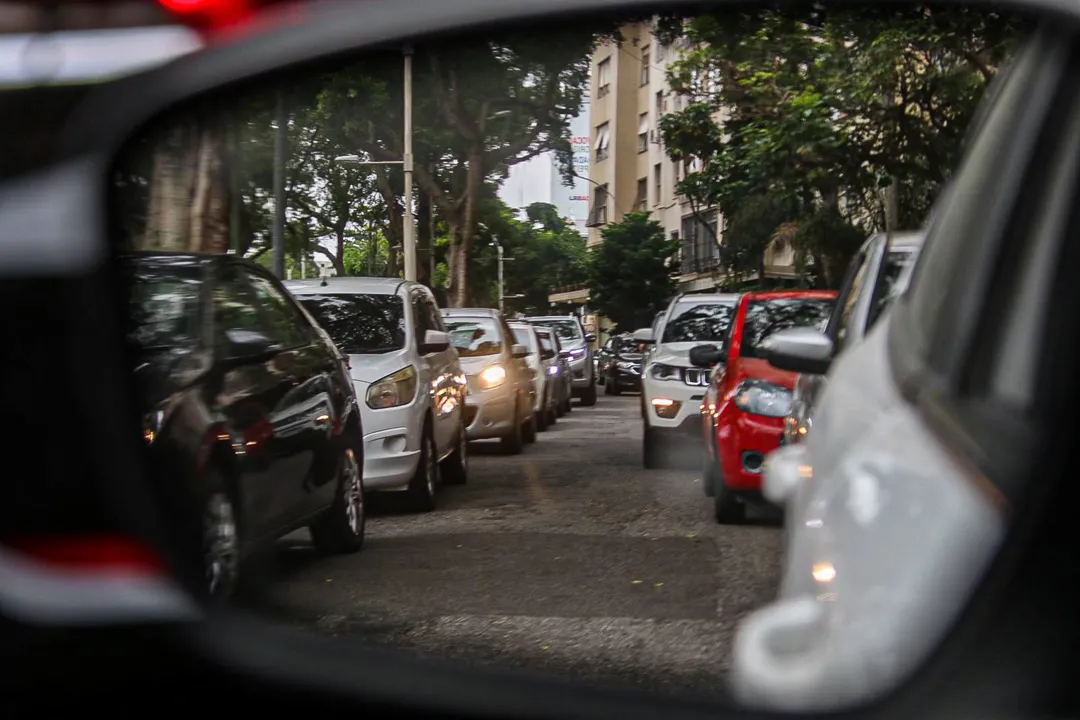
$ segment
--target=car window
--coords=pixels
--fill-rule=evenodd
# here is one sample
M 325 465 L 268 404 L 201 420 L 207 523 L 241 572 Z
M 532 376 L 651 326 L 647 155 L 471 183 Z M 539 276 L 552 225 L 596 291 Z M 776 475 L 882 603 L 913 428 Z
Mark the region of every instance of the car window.
M 513 335 L 515 339 L 515 343 L 524 345 L 532 352 L 536 352 L 536 346 L 534 343 L 528 328 L 517 326 L 512 326 Z
M 130 299 L 130 306 L 133 328 L 129 335 L 129 341 L 140 350 L 149 352 L 194 347 L 202 341 L 201 329 L 202 325 L 201 301 L 204 284 L 202 268 L 192 266 L 181 267 L 145 265 L 136 268 Z
M 865 331 L 869 330 L 886 309 L 893 303 L 902 288 L 900 280 L 905 275 L 917 256 L 916 252 L 910 248 L 900 250 L 893 250 L 888 253 L 879 281 L 884 286 L 877 289 L 874 305 L 870 310 Z
M 541 352 L 546 353 L 552 353 L 557 352 L 555 345 L 551 336 L 548 332 L 538 330 L 536 334 L 538 339 Z
M 765 358 L 762 342 L 769 336 L 778 331 L 795 327 L 815 327 L 830 315 L 834 306 L 834 299 L 784 298 L 771 298 L 769 299 L 753 299 L 748 302 L 740 349 L 740 356 L 750 358 Z
M 497 355 L 502 352 L 502 334 L 499 323 L 493 318 L 487 317 L 449 317 L 443 319 L 451 339 L 452 344 L 458 352 L 459 356 L 464 358 Z
M 664 325 L 661 343 L 689 342 L 722 342 L 734 315 L 735 307 L 733 303 L 714 303 L 680 303 L 674 307 L 668 320 Z
M 569 319 L 563 320 L 559 319 L 557 320 L 545 320 L 543 324 L 553 328 L 560 338 L 565 341 L 574 341 L 583 339 L 584 336 L 578 321 L 574 319 Z
M 404 349 L 406 334 L 403 300 L 399 295 L 375 294 L 330 294 L 306 295 L 297 296 L 300 301 L 332 339 L 339 349 L 346 354 L 375 354 Z
M 235 331 L 260 333 L 265 335 L 268 331 L 258 310 L 254 292 L 235 268 L 227 268 L 214 284 L 212 296 L 214 341 L 216 346 L 223 349 L 230 348 L 229 333 Z
M 253 290 L 260 309 L 267 322 L 272 338 L 286 348 L 296 347 L 307 344 L 310 340 L 306 318 L 293 306 L 286 295 L 271 279 L 260 273 L 251 271 L 244 271 Z
M 838 353 L 846 346 L 853 319 L 853 314 L 867 281 L 867 277 L 870 273 L 871 262 L 874 252 L 869 252 L 862 255 L 856 268 L 854 276 L 843 297 L 838 300 L 839 304 L 835 317 L 834 352 Z

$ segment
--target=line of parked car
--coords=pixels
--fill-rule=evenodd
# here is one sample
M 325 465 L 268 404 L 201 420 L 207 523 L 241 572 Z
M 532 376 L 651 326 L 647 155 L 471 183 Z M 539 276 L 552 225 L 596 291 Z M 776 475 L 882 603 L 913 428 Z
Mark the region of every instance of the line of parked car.
M 281 282 L 261 266 L 229 255 L 146 253 L 130 256 L 133 283 L 131 339 L 146 405 L 144 436 L 151 450 L 148 456 L 173 503 L 191 510 L 190 543 L 203 553 L 207 599 L 229 598 L 240 580 L 240 561 L 286 534 L 306 526 L 317 549 L 330 553 L 356 552 L 364 542 L 367 495 L 372 492 L 398 492 L 415 511 L 433 510 L 439 485 L 467 483 L 470 440 L 498 439 L 504 451 L 514 455 L 571 409 L 571 397 L 588 407 L 597 401 L 591 344 L 595 339 L 574 316 L 533 317 L 509 323 L 498 310 L 482 308 L 440 309 L 431 291 L 421 284 L 390 278 L 338 277 Z

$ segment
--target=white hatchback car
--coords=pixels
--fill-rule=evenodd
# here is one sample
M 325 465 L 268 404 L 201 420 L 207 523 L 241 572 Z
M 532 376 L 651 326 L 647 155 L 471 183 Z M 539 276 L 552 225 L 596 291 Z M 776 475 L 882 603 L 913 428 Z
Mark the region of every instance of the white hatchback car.
M 467 385 L 456 351 L 451 345 L 433 294 L 421 284 L 392 278 L 333 277 L 322 280 L 286 281 L 286 286 L 349 358 L 351 374 L 361 407 L 364 432 L 364 491 L 400 491 L 408 494 L 411 506 L 420 511 L 433 510 L 438 483 L 461 484 L 467 481 L 468 461 L 464 408 Z

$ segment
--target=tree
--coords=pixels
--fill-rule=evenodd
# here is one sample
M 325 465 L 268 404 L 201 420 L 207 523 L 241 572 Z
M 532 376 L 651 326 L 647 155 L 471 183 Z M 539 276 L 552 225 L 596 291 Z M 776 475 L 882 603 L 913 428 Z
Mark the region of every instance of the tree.
M 678 188 L 695 206 L 720 208 L 730 226 L 739 210 L 764 198 L 795 205 L 797 216 L 776 219 L 796 223 L 827 216 L 862 234 L 885 225 L 881 188 L 897 184 L 900 226 L 919 226 L 959 155 L 965 132 L 987 83 L 1010 53 L 1023 27 L 1017 20 L 980 9 L 909 7 L 819 9 L 808 7 L 802 10 L 708 13 L 687 22 L 666 20 L 659 31 L 668 40 L 684 34 L 694 47 L 669 71 L 672 87 L 689 101 L 687 108 L 664 116 L 660 126 L 669 155 L 675 160 L 699 159 L 700 171 L 689 173 Z M 831 244 L 829 238 L 809 231 L 797 234 L 802 256 L 812 256 L 829 284 L 840 279 L 830 268 L 843 267 L 852 248 L 847 239 Z M 765 247 L 760 241 L 751 251 L 762 255 Z M 728 255 L 745 263 L 745 252 Z
M 661 224 L 651 218 L 649 212 L 634 212 L 625 215 L 620 222 L 606 225 L 602 231 L 602 243 L 592 251 L 589 258 L 587 280 L 590 290 L 589 304 L 601 315 L 611 320 L 621 329 L 632 329 L 649 325 L 657 312 L 663 309 L 677 290 L 674 259 L 680 248 L 679 241 L 667 237 Z

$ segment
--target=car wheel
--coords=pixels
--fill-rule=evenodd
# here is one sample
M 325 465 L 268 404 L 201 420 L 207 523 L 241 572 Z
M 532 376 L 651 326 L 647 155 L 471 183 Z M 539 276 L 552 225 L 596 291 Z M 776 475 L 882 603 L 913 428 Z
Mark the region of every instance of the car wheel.
M 535 443 L 537 440 L 538 421 L 536 412 L 530 412 L 528 420 L 523 424 L 523 439 L 525 443 Z
M 725 525 L 736 525 L 743 524 L 746 518 L 745 505 L 739 501 L 732 491 L 725 486 L 722 475 L 718 467 L 713 479 L 714 516 L 717 523 Z
M 549 425 L 548 416 L 547 405 L 545 404 L 538 413 L 535 413 L 535 424 L 537 432 L 543 432 L 547 430 Z
M 466 483 L 468 478 L 468 447 L 467 432 L 464 426 L 461 427 L 457 448 L 444 460 L 440 469 L 441 478 L 446 484 L 461 485 Z
M 557 422 L 559 415 L 557 405 L 550 403 L 546 411 L 548 416 L 548 426 L 554 426 Z
M 569 414 L 572 410 L 572 394 L 569 388 L 567 388 L 564 395 L 563 404 L 564 414 Z
M 597 401 L 597 388 L 594 380 L 582 393 L 580 398 L 581 402 L 581 406 L 590 407 L 595 405 Z
M 522 452 L 524 442 L 523 439 L 523 428 L 522 424 L 514 422 L 507 434 L 501 438 L 500 442 L 501 448 L 504 454 L 511 455 L 518 454 Z M 517 408 L 515 408 L 514 417 L 517 418 Z
M 204 589 L 207 600 L 212 603 L 223 603 L 233 596 L 239 583 L 240 571 L 240 539 L 235 504 L 232 496 L 222 484 L 213 483 L 203 504 L 202 521 L 202 546 L 205 581 Z
M 418 512 L 429 512 L 435 508 L 435 497 L 436 487 L 439 481 L 439 467 L 437 459 L 437 454 L 430 425 L 426 423 L 424 429 L 421 442 L 421 450 L 416 470 L 411 480 L 407 491 L 408 505 Z
M 614 378 L 609 379 L 609 384 L 611 387 L 611 394 L 615 396 L 621 395 L 621 389 Z
M 644 427 L 643 444 L 643 464 L 646 469 L 659 469 L 663 467 L 663 447 L 662 442 L 655 432 L 646 422 Z
M 614 395 L 614 389 L 612 384 L 609 380 L 602 383 L 604 390 L 604 395 Z M 600 377 L 597 381 L 599 382 Z
M 707 497 L 713 497 L 715 494 L 715 486 L 719 478 L 719 469 L 715 460 L 708 455 L 703 449 L 702 454 L 702 483 L 704 492 Z
M 338 491 L 333 504 L 323 515 L 309 526 L 312 542 L 316 549 L 327 554 L 340 554 L 358 552 L 364 543 L 366 520 L 366 510 L 362 480 L 362 467 L 353 448 L 347 448 L 344 453 Z

